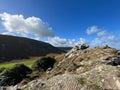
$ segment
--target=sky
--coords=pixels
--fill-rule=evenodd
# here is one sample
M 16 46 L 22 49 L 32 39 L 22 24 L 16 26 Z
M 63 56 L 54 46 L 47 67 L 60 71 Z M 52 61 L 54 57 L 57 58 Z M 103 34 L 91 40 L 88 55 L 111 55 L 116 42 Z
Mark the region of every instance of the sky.
M 108 45 L 115 48 L 120 49 L 120 9 L 120 0 L 0 0 L 0 34 L 18 36 L 30 38 L 50 43 L 51 44 L 58 47 L 70 47 L 79 44 L 87 43 L 88 44 L 92 47 L 99 46 Z

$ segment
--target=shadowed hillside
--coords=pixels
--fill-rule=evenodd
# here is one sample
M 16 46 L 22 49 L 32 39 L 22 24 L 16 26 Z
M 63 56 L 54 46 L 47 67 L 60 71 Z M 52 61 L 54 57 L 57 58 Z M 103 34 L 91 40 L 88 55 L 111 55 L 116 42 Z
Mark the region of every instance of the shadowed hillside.
M 58 48 L 65 51 L 68 51 L 72 49 L 72 47 L 56 47 Z
M 60 53 L 63 51 L 59 49 L 55 47 L 54 47 L 48 43 L 43 42 L 39 41 L 26 38 L 13 36 L 5 35 L 0 35 L 0 61 L 6 60 L 17 59 L 28 58 L 34 56 L 41 56 L 45 55 L 49 53 Z

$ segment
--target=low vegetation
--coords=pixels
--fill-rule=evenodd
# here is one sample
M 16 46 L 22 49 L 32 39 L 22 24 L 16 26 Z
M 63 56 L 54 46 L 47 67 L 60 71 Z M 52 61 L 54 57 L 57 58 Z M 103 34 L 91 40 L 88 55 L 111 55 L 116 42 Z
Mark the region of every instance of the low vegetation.
M 41 71 L 45 71 L 49 68 L 53 68 L 54 64 L 56 61 L 54 58 L 48 57 L 44 57 L 38 60 L 32 65 L 32 69 L 35 71 L 36 70 Z
M 0 69 L 0 74 L 3 70 L 7 69 L 3 67 L 1 68 Z
M 78 78 L 78 82 L 82 85 L 85 85 L 87 82 L 85 78 L 81 78 L 79 80 Z
M 32 60 L 34 59 L 30 60 L 27 60 L 19 62 L 21 61 L 18 62 L 17 60 L 16 62 L 4 63 L 0 64 L 0 69 L 3 68 L 10 68 L 17 64 L 23 64 L 31 68 L 32 64 L 37 60 Z
M 99 86 L 95 84 L 92 84 L 88 86 L 90 89 L 95 90 L 101 90 L 103 89 Z
M 0 86 L 14 85 L 18 83 L 25 78 L 26 78 L 26 76 L 27 74 L 32 72 L 32 70 L 28 67 L 23 64 L 17 64 L 13 67 L 8 69 L 6 69 L 0 73 Z
M 41 58 L 39 60 L 35 60 L 25 61 L 17 63 L 17 62 L 12 63 L 11 61 L 11 63 L 1 64 L 0 67 L 0 86 L 16 85 L 16 84 L 21 82 L 22 81 L 27 80 L 25 79 L 30 80 L 32 80 L 39 77 L 44 74 L 47 69 L 50 68 L 52 69 L 53 68 L 55 63 L 56 63 L 56 60 L 54 58 L 48 57 L 45 57 Z

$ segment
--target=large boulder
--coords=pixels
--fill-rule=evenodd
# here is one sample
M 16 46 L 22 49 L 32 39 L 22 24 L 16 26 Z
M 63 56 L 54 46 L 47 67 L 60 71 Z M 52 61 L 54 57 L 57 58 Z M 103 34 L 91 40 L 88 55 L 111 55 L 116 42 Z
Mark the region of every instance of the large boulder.
M 89 45 L 87 44 L 79 44 L 75 46 L 74 49 L 77 50 L 83 50 L 89 48 Z

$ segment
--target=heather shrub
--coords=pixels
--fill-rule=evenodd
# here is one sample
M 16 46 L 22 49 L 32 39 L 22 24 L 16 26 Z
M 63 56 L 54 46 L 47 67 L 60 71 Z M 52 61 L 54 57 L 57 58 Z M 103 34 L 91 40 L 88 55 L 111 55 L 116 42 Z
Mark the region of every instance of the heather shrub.
M 6 69 L 7 68 L 2 67 L 4 68 L 0 68 L 0 73 Z
M 25 79 L 27 74 L 32 72 L 32 70 L 28 67 L 23 64 L 17 64 L 13 67 L 8 69 L 6 69 L 1 73 L 0 74 L 0 86 L 14 85 L 18 83 L 24 79 L 24 77 Z
M 56 61 L 54 58 L 48 57 L 44 57 L 38 60 L 32 65 L 32 68 L 35 72 L 36 70 L 41 71 L 45 71 L 49 68 L 53 68 L 54 64 Z

